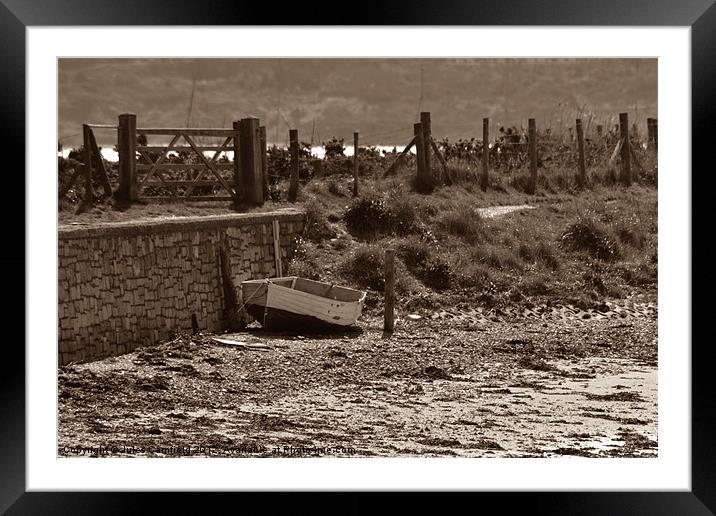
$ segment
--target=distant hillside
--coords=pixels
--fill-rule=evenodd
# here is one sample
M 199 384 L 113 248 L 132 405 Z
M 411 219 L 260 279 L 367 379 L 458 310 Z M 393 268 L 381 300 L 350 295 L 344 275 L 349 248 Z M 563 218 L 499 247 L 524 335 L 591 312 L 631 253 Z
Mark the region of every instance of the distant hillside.
M 489 116 L 494 125 L 526 125 L 526 118 L 535 117 L 539 126 L 551 126 L 555 131 L 572 125 L 578 112 L 595 123 L 615 123 L 618 112 L 625 111 L 643 127 L 645 118 L 657 115 L 657 60 L 651 59 L 236 59 L 61 59 L 59 63 L 59 135 L 65 147 L 81 144 L 82 122 L 115 123 L 120 112 L 136 112 L 139 126 L 187 126 L 214 127 L 230 126 L 232 121 L 249 115 L 258 116 L 267 127 L 269 141 L 286 142 L 289 126 L 299 129 L 300 140 L 319 142 L 334 136 L 351 140 L 353 131 L 360 129 L 363 143 L 401 144 L 409 137 L 420 110 L 432 112 L 434 135 L 453 139 L 481 135 L 482 117 Z M 117 138 L 110 130 L 96 133 L 101 146 L 112 146 Z

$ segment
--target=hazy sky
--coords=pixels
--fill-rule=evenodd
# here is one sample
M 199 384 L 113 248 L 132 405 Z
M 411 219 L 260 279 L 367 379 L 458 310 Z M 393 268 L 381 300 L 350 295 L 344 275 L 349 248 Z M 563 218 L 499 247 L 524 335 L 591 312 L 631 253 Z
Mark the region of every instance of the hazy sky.
M 500 125 L 526 125 L 527 118 L 536 117 L 538 125 L 566 130 L 578 115 L 590 123 L 614 123 L 620 111 L 627 111 L 635 122 L 643 124 L 646 117 L 657 116 L 657 59 L 218 59 L 59 59 L 59 136 L 66 147 L 81 144 L 81 123 L 114 123 L 122 112 L 136 112 L 139 127 L 230 127 L 232 121 L 248 116 L 257 116 L 267 128 L 269 141 L 285 142 L 289 128 L 298 128 L 301 141 L 321 142 L 333 136 L 351 139 L 353 130 L 360 130 L 363 143 L 406 144 L 420 111 L 431 111 L 435 136 L 453 139 L 481 135 L 482 117 L 489 117 L 495 130 Z M 117 142 L 114 131 L 97 131 L 99 144 L 107 147 Z

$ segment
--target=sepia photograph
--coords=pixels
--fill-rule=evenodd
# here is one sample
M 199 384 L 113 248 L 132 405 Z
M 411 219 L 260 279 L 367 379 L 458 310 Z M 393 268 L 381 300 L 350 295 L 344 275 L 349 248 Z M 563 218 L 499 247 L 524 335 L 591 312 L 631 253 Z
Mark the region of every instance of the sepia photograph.
M 658 299 L 659 62 L 657 58 L 472 58 L 468 57 L 352 58 L 57 58 L 57 457 L 226 458 L 659 458 Z

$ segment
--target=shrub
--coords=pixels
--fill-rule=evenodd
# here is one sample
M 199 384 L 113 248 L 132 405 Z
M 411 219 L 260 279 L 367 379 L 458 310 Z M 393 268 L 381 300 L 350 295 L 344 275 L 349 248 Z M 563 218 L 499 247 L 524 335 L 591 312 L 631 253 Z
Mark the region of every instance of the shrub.
M 330 179 L 327 184 L 328 192 L 335 196 L 340 197 L 346 197 L 348 194 L 344 187 L 334 179 Z
M 355 235 L 361 237 L 374 238 L 380 235 L 405 235 L 420 232 L 419 218 L 417 214 L 417 208 L 406 199 L 398 198 L 393 198 L 386 201 L 377 197 L 361 197 L 353 202 L 345 212 L 344 219 L 350 232 Z
M 582 251 L 593 257 L 606 261 L 615 260 L 621 257 L 621 251 L 617 242 L 611 238 L 605 226 L 594 217 L 593 213 L 588 212 L 579 216 L 576 222 L 569 226 L 566 231 L 562 234 L 561 240 L 563 245 L 569 250 L 574 251 Z
M 304 203 L 305 217 L 305 224 L 303 234 L 307 239 L 315 242 L 319 242 L 326 239 L 334 238 L 336 234 L 327 219 L 326 215 L 322 206 L 317 202 L 315 198 L 310 198 Z
M 338 139 L 333 136 L 328 142 L 324 142 L 323 145 L 325 153 L 325 157 L 328 159 L 343 157 L 345 149 L 344 142 L 343 138 Z
M 269 178 L 269 182 L 274 184 L 281 178 L 289 178 L 291 173 L 290 156 L 290 151 L 289 149 L 273 145 L 267 148 L 267 168 L 270 174 Z M 311 164 L 313 157 L 310 150 L 310 145 L 302 142 L 299 148 L 299 179 L 307 180 L 312 177 L 313 171 Z
M 388 227 L 386 228 L 390 233 L 402 236 L 417 232 L 419 227 L 419 219 L 417 211 L 417 207 L 404 197 L 394 196 L 391 197 L 386 205 L 388 212 L 388 216 L 386 222 Z
M 290 276 L 296 276 L 313 280 L 321 280 L 320 272 L 320 268 L 314 260 L 295 257 L 289 261 L 286 274 Z
M 346 211 L 344 217 L 348 230 L 353 234 L 361 237 L 374 238 L 380 233 L 384 232 L 389 225 L 390 216 L 383 200 L 378 198 L 368 197 L 361 197 L 353 202 L 353 203 Z
M 423 284 L 436 290 L 443 290 L 450 287 L 451 279 L 451 269 L 448 263 L 434 256 L 432 252 L 432 247 L 422 240 L 411 239 L 405 241 L 398 245 L 398 255 L 406 266 Z
M 381 292 L 385 290 L 385 284 L 383 256 L 383 249 L 377 246 L 362 246 L 357 249 L 343 261 L 340 267 L 341 273 L 360 287 Z
M 615 231 L 619 239 L 622 243 L 638 249 L 642 249 L 646 241 L 646 237 L 639 220 L 634 215 L 624 220 L 617 221 Z
M 316 280 L 320 280 L 320 273 L 321 269 L 317 262 L 317 255 L 315 250 L 310 243 L 300 236 L 294 238 L 294 251 L 288 263 L 286 274 Z
M 451 271 L 448 263 L 444 261 L 436 259 L 432 259 L 428 264 L 420 270 L 419 277 L 425 285 L 438 290 L 448 289 L 450 287 L 451 279 Z
M 400 243 L 397 247 L 398 254 L 408 268 L 411 269 L 419 267 L 424 267 L 427 263 L 431 255 L 431 248 L 425 241 L 416 241 L 414 238 Z

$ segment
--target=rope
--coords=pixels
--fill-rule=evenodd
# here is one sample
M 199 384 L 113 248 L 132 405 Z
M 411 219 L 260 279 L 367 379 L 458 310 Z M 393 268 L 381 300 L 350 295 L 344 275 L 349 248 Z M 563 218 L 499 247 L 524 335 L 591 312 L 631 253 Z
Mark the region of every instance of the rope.
M 260 289 L 256 289 L 253 294 L 246 299 L 242 304 L 238 311 L 240 314 L 251 299 L 260 291 Z M 271 282 L 269 278 L 268 277 L 265 281 L 267 285 Z

